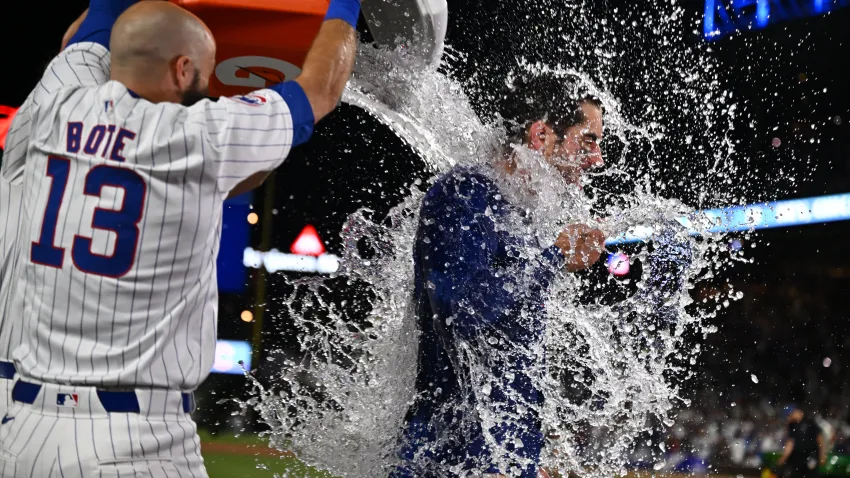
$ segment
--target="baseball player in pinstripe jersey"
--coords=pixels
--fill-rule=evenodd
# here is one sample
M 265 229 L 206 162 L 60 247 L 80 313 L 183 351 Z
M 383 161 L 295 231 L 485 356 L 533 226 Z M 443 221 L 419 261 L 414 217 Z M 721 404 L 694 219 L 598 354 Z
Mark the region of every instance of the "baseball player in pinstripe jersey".
M 14 274 L 22 304 L 22 337 L 12 356 L 17 372 L 11 395 L 13 400 L 0 425 L 0 477 L 138 476 L 206 476 L 194 422 L 190 418 L 193 390 L 207 377 L 214 359 L 217 312 L 216 264 L 224 198 L 254 187 L 285 159 L 291 147 L 307 141 L 316 122 L 336 107 L 354 62 L 359 0 L 333 0 L 298 78 L 243 96 L 209 101 L 204 93 L 215 65 L 215 42 L 201 20 L 167 1 L 91 0 L 86 18 L 18 112 L 7 139 L 7 147 L 0 175 L 9 185 L 22 185 L 23 200 Z

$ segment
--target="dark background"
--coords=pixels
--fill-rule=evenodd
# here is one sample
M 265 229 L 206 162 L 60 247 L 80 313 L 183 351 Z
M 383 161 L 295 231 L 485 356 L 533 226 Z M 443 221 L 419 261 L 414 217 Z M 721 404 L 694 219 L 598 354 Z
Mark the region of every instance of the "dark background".
M 760 232 L 740 239 L 755 263 L 741 264 L 693 292 L 696 297 L 712 294 L 728 281 L 746 294 L 715 319 L 720 331 L 706 339 L 698 380 L 688 392 L 696 407 L 729 412 L 732 403 L 769 401 L 775 407 L 793 400 L 846 422 L 848 370 L 848 307 L 850 268 L 846 245 L 850 222 Z M 717 81 L 732 93 L 740 108 L 730 136 L 736 144 L 736 159 L 746 171 L 731 185 L 745 202 L 850 192 L 848 125 L 850 114 L 846 72 L 850 69 L 850 8 L 819 17 L 792 21 L 706 43 L 701 34 L 702 0 L 683 1 L 693 31 L 680 32 L 684 42 L 700 48 L 718 64 Z M 273 183 L 255 194 L 255 211 L 272 211 L 253 227 L 252 244 L 287 250 L 306 223 L 315 225 L 331 253 L 339 253 L 338 231 L 346 216 L 362 205 L 384 210 L 396 203 L 411 179 L 425 175 L 419 160 L 385 129 L 352 108 L 344 106 L 317 129 L 316 137 L 307 145 L 297 149 L 275 175 Z M 456 73 L 468 85 L 475 78 L 482 87 L 469 92 L 482 116 L 494 112 L 486 85 L 500 82 L 500 67 L 519 54 L 595 68 L 591 45 L 564 51 L 551 37 L 552 25 L 578 29 L 588 44 L 599 27 L 578 19 L 576 9 L 536 8 L 536 3 L 483 0 L 451 0 L 448 44 L 469 56 Z M 65 29 L 85 7 L 86 1 L 52 2 L 49 15 L 44 15 L 45 4 L 26 2 L 15 4 L 19 12 L 2 20 L 6 47 L 0 104 L 19 106 L 58 48 Z M 248 276 L 249 291 L 241 295 L 222 295 L 220 324 L 221 338 L 250 340 L 256 325 L 239 320 L 241 310 L 258 305 L 257 285 L 267 277 L 255 271 Z M 262 327 L 266 347 L 290 347 L 285 317 L 280 317 L 273 300 L 282 278 L 268 278 L 267 298 L 257 308 L 267 311 Z M 629 75 L 641 68 L 640 38 L 635 38 L 631 54 L 623 54 L 612 89 L 625 102 L 639 88 Z M 689 176 L 684 186 L 674 186 L 683 173 L 671 167 L 660 170 L 659 177 L 671 186 L 666 194 L 688 201 L 709 177 Z M 219 398 L 245 388 L 240 377 L 212 376 L 206 389 L 218 390 Z M 641 18 L 635 2 L 608 0 L 589 7 L 597 19 L 615 7 Z M 655 152 L 673 165 L 682 146 L 671 142 Z M 356 161 L 334 161 L 345 148 Z M 205 422 L 211 428 L 225 421 L 213 416 Z M 824 357 L 831 357 L 831 367 L 822 366 Z M 771 145 L 776 137 L 782 142 L 778 148 Z

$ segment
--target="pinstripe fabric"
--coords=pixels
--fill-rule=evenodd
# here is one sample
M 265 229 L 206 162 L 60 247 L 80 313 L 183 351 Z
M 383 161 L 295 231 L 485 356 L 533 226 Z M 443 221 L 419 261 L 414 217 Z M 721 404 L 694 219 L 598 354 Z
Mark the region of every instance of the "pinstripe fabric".
M 21 309 L 22 303 L 16 286 L 17 278 L 14 273 L 17 263 L 17 256 L 13 254 L 17 244 L 19 219 L 21 215 L 22 201 L 22 191 L 20 187 L 13 186 L 0 177 L 0 361 L 11 361 L 10 351 L 21 341 Z M 11 379 L 0 379 L 0 416 L 4 415 L 10 401 Z
M 189 416 L 180 411 L 181 401 L 179 392 L 156 391 L 157 399 L 139 400 L 143 405 L 148 402 L 155 403 L 152 409 L 144 408 L 140 414 L 106 413 L 99 403 L 93 388 L 50 385 L 43 389 L 33 405 L 14 403 L 8 412 L 13 418 L 0 426 L 0 478 L 107 477 L 161 477 L 206 478 L 207 474 L 201 454 L 196 426 Z M 78 408 L 56 406 L 56 392 L 77 394 L 79 401 Z

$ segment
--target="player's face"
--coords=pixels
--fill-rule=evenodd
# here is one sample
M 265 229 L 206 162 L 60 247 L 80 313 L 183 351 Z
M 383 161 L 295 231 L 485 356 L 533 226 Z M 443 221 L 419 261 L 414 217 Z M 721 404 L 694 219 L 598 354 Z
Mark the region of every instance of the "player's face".
M 602 139 L 603 133 L 603 124 L 602 111 L 595 105 L 588 103 L 582 103 L 583 121 L 565 130 L 552 150 L 549 160 L 562 174 L 570 183 L 579 184 L 583 172 L 603 165 L 604 163 L 599 143 Z

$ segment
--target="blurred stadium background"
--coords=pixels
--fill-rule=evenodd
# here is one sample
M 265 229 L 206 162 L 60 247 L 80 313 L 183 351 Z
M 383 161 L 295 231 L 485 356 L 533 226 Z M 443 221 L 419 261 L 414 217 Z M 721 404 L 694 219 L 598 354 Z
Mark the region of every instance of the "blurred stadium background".
M 827 222 L 816 217 L 803 226 L 770 229 L 730 238 L 731 248 L 750 248 L 754 263 L 742 265 L 693 292 L 696 299 L 714 294 L 727 280 L 745 295 L 717 317 L 718 332 L 704 340 L 699 379 L 686 391 L 693 404 L 679 413 L 674 427 L 647 435 L 631 459 L 636 472 L 646 467 L 647 450 L 662 446 L 676 471 L 721 476 L 758 476 L 770 465 L 783 445 L 786 428 L 779 415 L 784 405 L 794 402 L 816 416 L 830 432 L 832 457 L 822 472 L 825 476 L 850 476 L 850 300 L 850 255 L 846 254 L 850 223 L 840 220 Z M 391 133 L 354 109 L 345 106 L 321 126 L 315 139 L 294 153 L 261 190 L 230 201 L 226 211 L 219 268 L 220 300 L 220 341 L 214 373 L 198 393 L 196 418 L 203 432 L 204 451 L 211 477 L 260 477 L 288 471 L 291 476 L 323 476 L 303 467 L 289 455 L 269 450 L 257 435 L 263 428 L 254 415 L 238 413 L 230 398 L 247 398 L 248 388 L 239 362 L 254 370 L 261 381 L 269 379 L 277 361 L 297 353 L 293 338 L 286 334 L 288 319 L 271 300 L 282 292 L 282 276 L 332 272 L 340 246 L 337 234 L 345 217 L 363 204 L 384 211 L 414 178 L 428 176 L 421 165 Z M 752 202 L 850 193 L 850 94 L 846 85 L 850 66 L 850 10 L 842 0 L 684 0 L 684 4 L 699 27 L 690 33 L 692 42 L 711 42 L 721 69 L 721 79 L 749 109 L 735 129 L 743 152 L 767 175 L 781 174 L 783 160 L 809 158 L 807 170 L 790 172 L 803 178 L 794 197 L 774 197 L 756 184 L 747 190 Z M 15 7 L 24 11 L 4 20 L 6 41 L 4 77 L 0 105 L 19 106 L 57 48 L 65 28 L 85 8 L 85 0 L 70 0 L 52 5 L 52 16 L 41 15 L 42 4 L 26 2 Z M 490 28 L 489 19 L 474 13 L 487 6 L 487 0 L 451 0 L 448 44 L 475 57 L 486 54 L 488 47 L 467 32 Z M 393 154 L 393 160 L 340 164 L 327 159 L 346 148 L 373 159 Z M 274 256 L 275 274 L 259 268 L 257 251 L 279 251 Z M 833 206 L 833 218 L 850 219 L 850 202 L 843 199 Z M 367 145 L 345 130 L 356 124 L 374 139 Z M 641 8 L 624 1 L 609 0 L 607 4 Z M 758 128 L 746 124 L 756 117 Z M 745 31 L 729 35 L 737 27 Z

